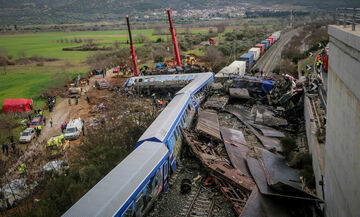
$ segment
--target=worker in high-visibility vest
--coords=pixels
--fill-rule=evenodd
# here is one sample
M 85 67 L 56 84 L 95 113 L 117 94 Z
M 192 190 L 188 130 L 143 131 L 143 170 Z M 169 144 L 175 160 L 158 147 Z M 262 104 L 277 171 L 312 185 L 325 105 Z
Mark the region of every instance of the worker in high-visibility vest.
M 19 168 L 18 171 L 21 176 L 23 176 L 26 172 L 26 167 L 25 163 L 22 163 Z

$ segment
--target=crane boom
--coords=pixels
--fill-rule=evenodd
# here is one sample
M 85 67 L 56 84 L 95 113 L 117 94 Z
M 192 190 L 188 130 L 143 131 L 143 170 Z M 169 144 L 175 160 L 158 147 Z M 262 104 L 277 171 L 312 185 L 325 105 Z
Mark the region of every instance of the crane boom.
M 167 9 L 168 17 L 170 26 L 171 36 L 172 34 L 172 39 L 174 47 L 175 56 L 176 58 L 177 66 L 181 66 L 181 61 L 179 52 L 178 45 L 176 37 L 175 29 L 173 23 L 173 21 L 171 13 L 171 9 L 169 8 Z
M 136 57 L 135 51 L 134 44 L 132 40 L 132 36 L 131 31 L 129 20 L 129 15 L 126 15 L 126 18 L 128 29 L 130 43 L 130 47 L 132 56 L 132 60 L 134 68 L 134 74 L 132 75 L 137 76 L 139 74 L 138 69 Z

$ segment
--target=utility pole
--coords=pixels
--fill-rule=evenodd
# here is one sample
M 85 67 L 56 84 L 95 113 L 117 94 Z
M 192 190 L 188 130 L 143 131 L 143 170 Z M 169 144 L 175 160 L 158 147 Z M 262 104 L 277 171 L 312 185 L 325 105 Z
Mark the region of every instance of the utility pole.
M 290 28 L 293 28 L 293 10 L 291 10 L 290 17 Z
M 234 61 L 236 61 L 236 42 L 234 39 L 233 44 L 233 51 Z

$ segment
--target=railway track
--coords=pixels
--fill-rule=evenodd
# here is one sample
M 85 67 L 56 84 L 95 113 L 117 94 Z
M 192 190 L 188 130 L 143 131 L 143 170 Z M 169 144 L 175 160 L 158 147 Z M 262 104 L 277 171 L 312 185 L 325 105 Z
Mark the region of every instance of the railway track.
M 284 46 L 290 41 L 293 36 L 299 32 L 300 28 L 296 29 L 293 29 L 288 32 L 284 33 L 280 40 L 272 46 L 269 49 L 259 61 L 254 65 L 252 69 L 259 69 L 259 71 L 263 71 L 266 75 L 268 74 L 280 63 L 281 59 L 281 53 Z
M 190 193 L 188 202 L 185 205 L 180 216 L 185 217 L 211 217 L 215 216 L 214 213 L 214 208 L 215 202 L 213 198 L 214 194 L 209 190 L 201 186 L 200 187 Z

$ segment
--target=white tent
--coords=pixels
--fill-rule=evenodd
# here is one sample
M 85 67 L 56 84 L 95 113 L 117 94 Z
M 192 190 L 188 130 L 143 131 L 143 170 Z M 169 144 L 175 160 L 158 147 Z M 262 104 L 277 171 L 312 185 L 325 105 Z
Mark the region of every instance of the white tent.
M 257 61 L 260 57 L 260 48 L 256 47 L 254 47 L 252 48 L 248 51 L 254 53 L 254 60 Z

